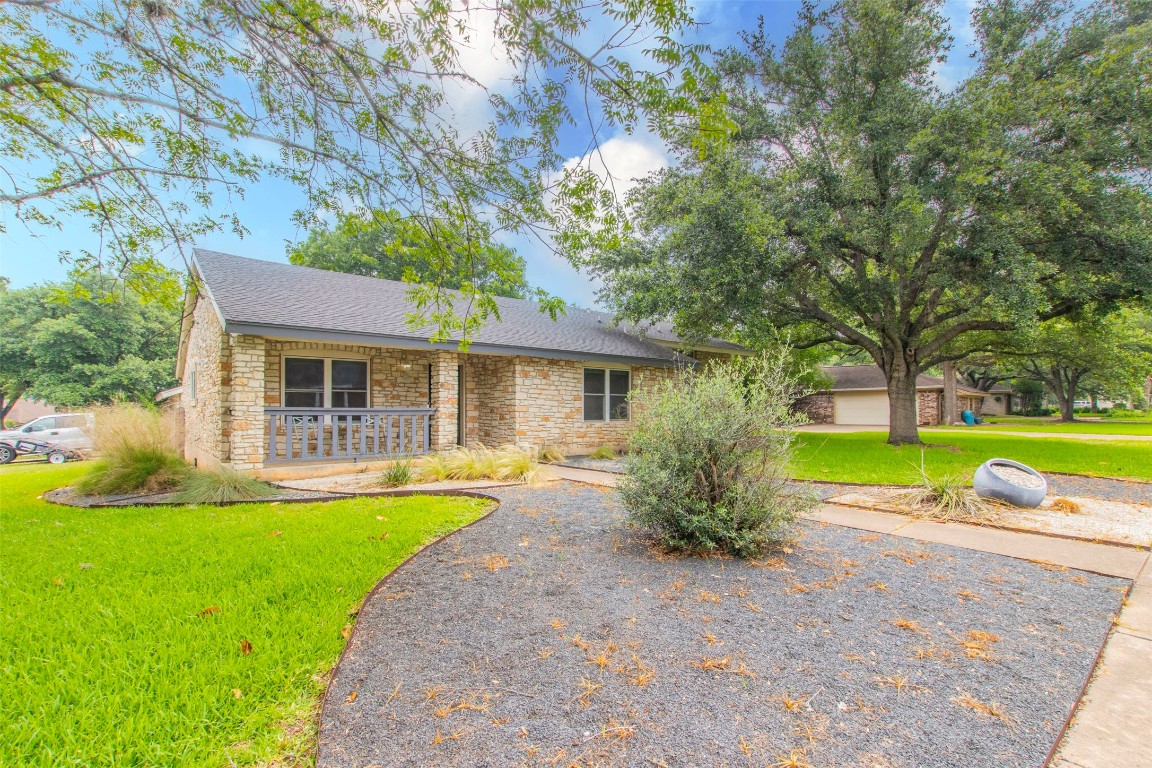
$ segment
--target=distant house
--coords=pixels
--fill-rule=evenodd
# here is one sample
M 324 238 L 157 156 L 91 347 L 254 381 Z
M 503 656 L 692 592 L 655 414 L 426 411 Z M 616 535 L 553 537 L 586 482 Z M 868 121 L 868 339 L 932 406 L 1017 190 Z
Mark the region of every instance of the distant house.
M 17 424 L 24 424 L 42 416 L 55 414 L 60 411 L 56 406 L 37 400 L 19 399 L 12 407 L 4 420 Z
M 871 426 L 885 426 L 889 424 L 889 404 L 885 377 L 879 367 L 874 365 L 851 365 L 847 366 L 826 366 L 821 369 L 832 380 L 832 386 L 827 390 L 812 394 L 798 400 L 794 407 L 807 415 L 813 423 Z M 925 426 L 943 424 L 943 379 L 921 374 L 917 379 L 917 399 L 918 425 Z M 960 422 L 960 412 L 968 409 L 979 415 L 986 393 L 957 384 L 958 409 L 955 421 Z
M 1014 393 L 1012 386 L 1002 384 L 994 386 L 986 392 L 981 407 L 981 415 L 993 416 L 1006 415 L 1012 412 L 1014 406 L 1012 400 Z
M 629 392 L 652 385 L 701 360 L 741 353 L 744 349 L 717 339 L 689 351 L 664 324 L 639 333 L 614 326 L 607 314 L 572 308 L 555 322 L 532 301 L 497 298 L 500 319 L 492 318 L 475 334 L 467 354 L 458 351 L 455 343 L 429 343 L 430 329 L 413 330 L 404 319 L 414 308 L 407 299 L 407 284 L 197 250 L 191 267 L 200 289 L 189 294 L 182 328 L 177 372 L 185 427 L 185 455 L 196 463 L 262 473 L 294 463 L 368 460 L 441 451 L 459 445 L 546 444 L 574 454 L 624 442 L 630 429 Z

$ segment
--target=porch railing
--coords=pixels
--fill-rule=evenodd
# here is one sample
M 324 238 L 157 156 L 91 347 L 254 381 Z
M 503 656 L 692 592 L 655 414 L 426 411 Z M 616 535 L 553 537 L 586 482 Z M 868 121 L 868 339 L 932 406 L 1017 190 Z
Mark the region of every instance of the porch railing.
M 267 462 L 423 455 L 430 452 L 432 409 L 289 408 L 285 407 L 264 408 L 267 424 Z

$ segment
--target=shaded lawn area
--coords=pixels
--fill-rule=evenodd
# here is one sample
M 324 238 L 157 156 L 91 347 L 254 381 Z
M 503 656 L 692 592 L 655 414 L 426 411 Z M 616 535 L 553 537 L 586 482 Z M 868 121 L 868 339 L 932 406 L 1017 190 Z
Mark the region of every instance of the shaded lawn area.
M 974 432 L 978 433 L 985 429 L 1031 432 L 1075 433 L 1152 436 L 1152 420 L 1107 419 L 1098 421 L 1078 420 L 1072 423 L 1058 422 L 1048 418 L 1008 417 L 992 417 L 985 420 L 985 425 L 980 427 L 955 426 L 951 427 L 932 427 L 933 430 L 943 429 Z
M 989 458 L 1007 458 L 1025 463 L 1041 471 L 1126 478 L 1152 482 L 1152 442 L 1096 441 L 1018 437 L 996 434 L 954 434 L 937 431 L 923 433 L 921 438 L 936 445 L 923 451 L 925 468 L 930 477 L 953 475 L 970 478 L 976 468 Z M 920 480 L 921 447 L 916 446 L 889 447 L 884 431 L 854 433 L 798 433 L 793 468 L 797 478 L 856 483 L 912 484 Z
M 0 468 L 0 708 L 5 714 L 0 747 L 1 765 L 223 765 L 278 761 L 282 765 L 310 765 L 314 759 L 315 709 L 325 676 L 346 643 L 344 634 L 363 598 L 378 580 L 426 542 L 476 519 L 489 508 L 486 502 L 467 498 L 423 497 L 363 499 L 323 503 L 97 509 L 62 508 L 36 499 L 44 491 L 72 482 L 84 472 L 84 465 L 32 466 Z

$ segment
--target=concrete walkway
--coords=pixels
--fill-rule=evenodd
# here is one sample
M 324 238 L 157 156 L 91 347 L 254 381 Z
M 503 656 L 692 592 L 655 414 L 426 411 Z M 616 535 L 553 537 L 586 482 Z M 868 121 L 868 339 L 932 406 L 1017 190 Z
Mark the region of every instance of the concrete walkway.
M 943 434 L 989 434 L 1020 437 L 1120 442 L 1125 441 L 1152 441 L 1152 435 L 1125 435 L 1105 433 L 1083 432 L 1074 433 L 1056 432 L 1020 431 L 982 427 L 946 429 L 923 427 L 918 428 L 921 433 Z M 887 432 L 889 428 L 885 426 L 837 425 L 824 424 L 820 425 L 807 425 L 796 428 L 798 432 L 819 433 L 840 433 Z
M 1152 749 L 1148 748 L 1152 725 L 1152 556 L 1148 551 L 969 525 L 918 520 L 901 515 L 824 504 L 807 517 L 814 521 L 1047 563 L 1133 580 L 1133 587 L 1105 645 L 1097 668 L 1049 768 L 1152 768 Z M 619 475 L 593 470 L 550 466 L 549 473 L 562 479 L 616 488 Z

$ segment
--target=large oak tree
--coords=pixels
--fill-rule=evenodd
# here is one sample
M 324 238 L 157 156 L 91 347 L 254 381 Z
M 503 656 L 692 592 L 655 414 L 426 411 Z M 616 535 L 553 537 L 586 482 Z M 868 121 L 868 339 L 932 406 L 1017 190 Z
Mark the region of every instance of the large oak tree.
M 604 278 L 606 297 L 630 320 L 670 317 L 682 331 L 695 335 L 789 325 L 800 344 L 832 343 L 862 349 L 883 370 L 888 384 L 891 444 L 917 443 L 916 376 L 945 361 L 965 358 L 988 332 L 1022 329 L 1090 303 L 1102 308 L 1141 294 L 1152 286 L 1149 173 L 1152 150 L 1152 6 L 1145 2 L 1104 1 L 1074 12 L 1050 0 L 982 0 L 972 13 L 977 36 L 974 75 L 954 88 L 941 88 L 937 76 L 951 45 L 947 23 L 934 0 L 844 0 L 822 11 L 808 4 L 783 48 L 773 48 L 761 30 L 722 57 L 723 81 L 740 130 L 729 152 L 707 154 L 686 150 L 678 167 L 647 180 L 610 222 L 617 226 L 591 229 L 573 221 L 564 243 L 574 259 Z

